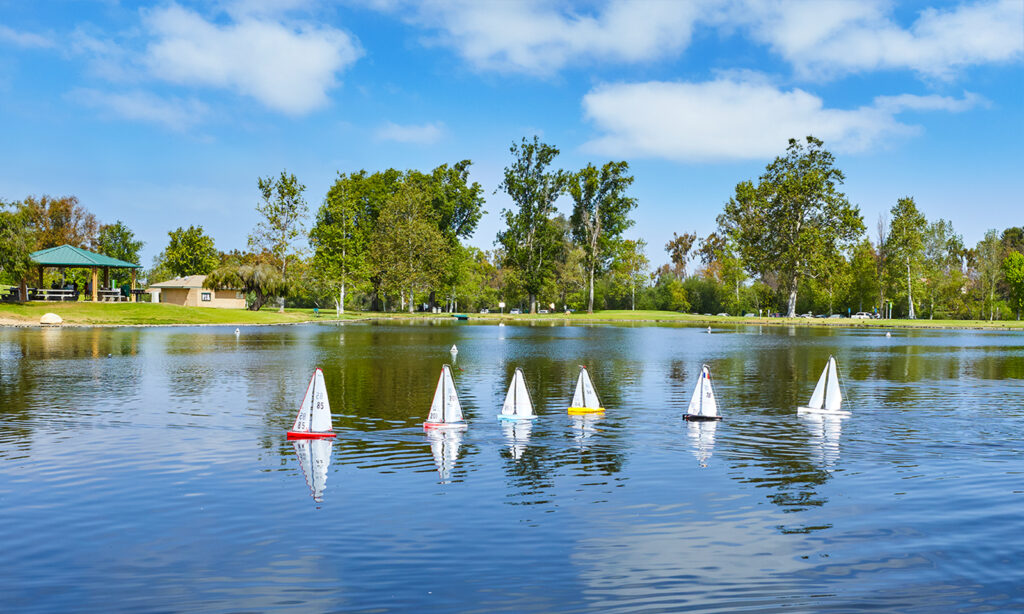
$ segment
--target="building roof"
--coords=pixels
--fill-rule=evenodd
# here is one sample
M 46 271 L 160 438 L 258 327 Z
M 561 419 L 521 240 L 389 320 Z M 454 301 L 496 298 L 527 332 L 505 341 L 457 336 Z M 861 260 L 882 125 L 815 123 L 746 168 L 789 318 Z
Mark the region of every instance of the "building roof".
M 192 275 L 186 277 L 176 278 L 157 283 L 151 284 L 149 288 L 202 288 L 207 275 Z
M 121 268 L 143 268 L 139 265 L 65 244 L 63 245 L 33 252 L 30 257 L 37 265 L 57 267 L 57 266 L 72 267 L 98 267 Z

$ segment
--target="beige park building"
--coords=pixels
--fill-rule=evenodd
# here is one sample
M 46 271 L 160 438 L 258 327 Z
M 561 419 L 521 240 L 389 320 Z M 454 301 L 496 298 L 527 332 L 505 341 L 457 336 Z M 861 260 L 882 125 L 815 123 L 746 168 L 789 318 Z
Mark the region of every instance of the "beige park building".
M 246 307 L 245 293 L 236 289 L 226 289 L 216 290 L 204 288 L 205 275 L 194 275 L 181 278 L 177 278 L 153 284 L 147 288 L 147 292 L 151 294 L 153 302 L 172 304 L 187 306 L 242 309 Z

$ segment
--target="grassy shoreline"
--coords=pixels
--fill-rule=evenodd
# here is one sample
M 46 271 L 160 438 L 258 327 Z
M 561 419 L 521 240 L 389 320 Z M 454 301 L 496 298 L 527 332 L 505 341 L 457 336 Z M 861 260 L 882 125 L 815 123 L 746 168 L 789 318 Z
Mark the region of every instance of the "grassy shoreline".
M 39 326 L 39 318 L 46 313 L 56 313 L 62 317 L 65 326 L 176 326 L 277 325 L 322 322 L 389 320 L 449 319 L 451 314 L 348 312 L 338 319 L 333 310 L 325 310 L 316 315 L 312 309 L 286 309 L 283 313 L 271 308 L 256 312 L 147 303 L 40 303 L 0 305 L 0 326 Z M 742 325 L 909 329 L 965 329 L 1024 330 L 1024 321 L 1008 320 L 999 321 L 959 320 L 875 320 L 783 318 L 757 318 L 706 316 L 659 311 L 608 310 L 593 313 L 516 315 L 504 314 L 468 314 L 471 322 L 488 323 L 523 321 L 542 321 L 566 323 L 635 323 L 728 326 Z

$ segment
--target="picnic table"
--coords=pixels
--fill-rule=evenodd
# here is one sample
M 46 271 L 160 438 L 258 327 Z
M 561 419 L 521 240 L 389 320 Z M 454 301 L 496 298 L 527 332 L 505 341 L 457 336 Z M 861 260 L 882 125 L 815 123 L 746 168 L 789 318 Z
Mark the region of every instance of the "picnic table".
M 74 290 L 70 288 L 30 288 L 28 291 L 29 300 L 44 301 L 77 301 L 78 297 L 78 293 Z

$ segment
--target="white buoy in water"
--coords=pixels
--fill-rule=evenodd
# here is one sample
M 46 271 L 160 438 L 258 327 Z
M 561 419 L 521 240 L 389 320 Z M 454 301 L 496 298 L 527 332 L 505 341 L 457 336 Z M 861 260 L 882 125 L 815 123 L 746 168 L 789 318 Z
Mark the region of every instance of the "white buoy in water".
M 454 355 L 454 354 L 458 354 L 458 349 L 454 343 L 450 350 L 450 353 Z
M 888 332 L 886 332 L 886 337 L 889 338 L 891 337 L 891 332 L 886 331 Z
M 707 331 L 708 334 L 712 334 L 712 331 L 710 326 L 708 326 Z
M 240 329 L 238 328 L 236 328 L 234 332 L 235 335 L 238 336 L 240 335 Z

